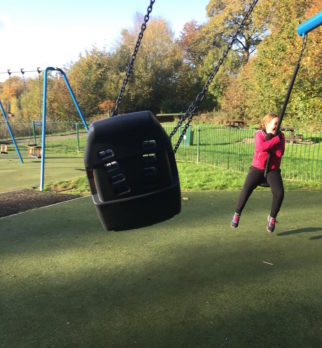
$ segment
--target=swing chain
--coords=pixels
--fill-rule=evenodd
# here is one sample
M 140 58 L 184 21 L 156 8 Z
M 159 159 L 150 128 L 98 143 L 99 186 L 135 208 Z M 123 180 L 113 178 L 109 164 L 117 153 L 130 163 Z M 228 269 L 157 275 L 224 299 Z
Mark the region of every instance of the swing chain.
M 22 75 L 23 82 L 24 88 L 24 98 L 28 98 L 26 97 L 27 95 L 27 86 L 25 76 L 25 71 L 22 67 L 20 70 L 20 71 Z M 26 113 L 27 117 L 28 124 L 30 120 L 30 119 L 27 107 L 26 109 Z
M 23 68 L 21 68 L 20 71 L 22 75 L 24 87 L 24 94 L 26 94 L 26 85 L 25 74 L 24 76 L 25 72 Z
M 277 135 L 280 129 L 281 124 L 285 114 L 286 110 L 291 94 L 296 78 L 298 72 L 300 68 L 301 61 L 306 47 L 307 41 L 307 35 L 306 35 L 303 40 L 302 48 L 301 49 L 297 63 L 293 72 L 292 78 L 287 91 L 286 97 L 285 97 L 283 105 L 282 110 L 278 118 L 278 122 L 274 133 L 275 137 Z M 264 177 L 266 178 L 269 170 L 271 157 L 272 155 L 273 154 L 269 153 L 266 163 L 264 173 Z
M 42 115 L 41 98 L 42 94 L 41 87 L 41 71 L 40 67 L 37 67 L 38 77 L 38 84 L 39 100 L 39 112 L 40 120 Z
M 306 47 L 307 41 L 307 35 L 304 36 L 306 37 L 304 37 L 301 50 L 298 61 L 298 63 L 299 65 L 301 61 Z
M 186 119 L 188 119 L 178 140 L 174 148 L 174 153 L 176 153 L 189 127 L 195 112 L 199 107 L 209 87 L 233 45 L 244 26 L 246 22 L 251 14 L 258 1 L 259 0 L 254 0 L 252 4 L 251 4 L 242 21 L 239 25 L 231 40 L 226 49 L 223 53 L 217 64 L 209 76 L 205 84 L 202 89 L 197 95 L 194 101 L 190 105 L 185 113 L 178 122 L 168 137 L 172 138 L 176 133 Z
M 11 110 L 10 99 L 10 81 L 11 75 L 12 73 L 10 69 L 7 70 L 8 76 L 8 94 L 7 109 L 7 113 L 8 115 L 11 111 L 10 108 Z
M 149 22 L 149 17 L 152 11 L 153 5 L 155 2 L 155 0 L 150 0 L 150 3 L 147 9 L 147 13 L 144 17 L 144 21 L 141 26 L 141 30 L 138 36 L 138 38 L 127 69 L 126 74 L 123 81 L 122 86 L 120 90 L 119 95 L 117 98 L 114 109 L 111 116 L 116 116 L 118 113 L 118 108 L 123 96 L 129 78 L 132 72 L 135 59 L 139 49 L 148 20 Z

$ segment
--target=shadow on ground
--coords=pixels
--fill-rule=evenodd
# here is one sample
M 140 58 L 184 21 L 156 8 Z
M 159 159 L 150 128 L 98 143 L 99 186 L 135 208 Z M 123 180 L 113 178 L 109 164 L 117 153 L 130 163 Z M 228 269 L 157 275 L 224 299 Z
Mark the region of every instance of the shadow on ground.
M 298 234 L 307 233 L 318 232 L 322 232 L 322 227 L 304 227 L 306 228 L 302 228 L 290 230 L 278 233 L 276 234 L 279 236 L 286 236 Z M 322 238 L 322 234 L 321 236 L 316 236 L 309 238 L 312 240 L 320 239 Z

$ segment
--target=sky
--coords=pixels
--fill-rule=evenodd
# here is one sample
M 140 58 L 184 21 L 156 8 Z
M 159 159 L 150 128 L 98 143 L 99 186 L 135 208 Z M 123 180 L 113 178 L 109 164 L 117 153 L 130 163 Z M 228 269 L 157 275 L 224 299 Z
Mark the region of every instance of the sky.
M 116 47 L 122 30 L 133 26 L 136 13 L 142 14 L 142 21 L 150 0 L 57 0 L 53 1 L 43 0 L 1 0 L 0 13 L 0 72 L 5 72 L 9 69 L 13 71 L 19 71 L 23 67 L 25 71 L 34 70 L 38 67 L 42 69 L 48 66 L 63 67 L 78 60 L 80 54 L 95 47 L 109 51 Z M 167 20 L 175 34 L 178 37 L 185 23 L 194 19 L 200 24 L 206 22 L 206 6 L 210 0 L 156 0 L 150 18 L 161 17 Z M 9 75 L 0 73 L 0 81 L 4 81 Z

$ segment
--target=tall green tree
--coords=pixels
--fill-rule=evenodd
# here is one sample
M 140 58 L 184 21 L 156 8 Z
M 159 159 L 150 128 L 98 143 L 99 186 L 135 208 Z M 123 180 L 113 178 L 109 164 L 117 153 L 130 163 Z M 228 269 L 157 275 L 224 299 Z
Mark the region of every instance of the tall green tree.
M 214 45 L 220 46 L 229 42 L 233 33 L 244 18 L 244 15 L 248 9 L 251 2 L 251 0 L 210 0 L 207 6 L 207 14 L 209 18 L 207 25 L 211 30 L 213 37 Z M 242 31 L 237 38 L 234 49 L 239 55 L 241 64 L 246 64 L 250 58 L 251 54 L 255 51 L 257 45 L 260 43 L 264 36 L 267 28 L 265 22 L 260 23 L 256 18 L 257 6 L 248 20 Z M 260 4 L 257 5 L 259 8 Z
M 85 117 L 92 117 L 101 113 L 100 106 L 102 102 L 106 99 L 105 87 L 105 83 L 110 71 L 110 55 L 104 51 L 101 51 L 95 48 L 90 51 L 87 51 L 84 56 L 80 56 L 79 60 L 71 66 L 68 72 L 68 77 L 79 104 Z M 69 102 L 69 111 L 75 116 L 75 107 Z
M 175 43 L 174 35 L 166 21 L 160 18 L 151 19 L 144 34 L 140 49 L 137 55 L 133 71 L 126 90 L 123 101 L 120 106 L 120 112 L 125 111 L 132 111 L 145 109 L 149 109 L 154 112 L 167 111 L 171 111 L 172 105 L 175 101 L 176 73 L 182 62 L 182 56 L 180 50 Z M 127 53 L 132 52 L 137 39 L 140 20 L 138 19 L 136 24 L 133 29 L 123 31 L 122 36 L 122 52 Z M 125 72 L 124 71 L 120 75 L 123 79 Z
M 22 112 L 24 116 L 24 119 L 29 121 L 40 120 L 42 116 L 42 90 L 43 86 L 42 84 L 42 80 L 39 81 L 38 77 L 36 78 L 31 78 L 27 80 L 25 84 L 26 88 L 21 98 L 21 104 Z
M 302 39 L 296 34 L 296 29 L 300 22 L 311 17 L 321 9 L 321 0 L 310 1 L 304 0 L 294 2 L 290 0 L 280 1 L 275 0 L 265 3 L 257 9 L 257 20 L 261 19 L 267 29 L 266 36 L 257 47 L 256 53 L 241 70 L 239 74 L 232 76 L 229 86 L 223 98 L 223 107 L 226 112 L 243 117 L 250 123 L 258 123 L 262 116 L 269 111 L 280 112 L 287 90 L 302 44 Z M 288 106 L 284 124 L 317 124 L 321 118 L 321 104 L 319 100 L 321 93 L 321 40 L 321 28 L 309 33 L 307 47 Z M 233 102 L 233 97 L 239 95 L 239 103 Z
M 248 84 L 247 89 L 252 92 L 248 94 L 247 102 L 249 111 L 253 116 L 258 118 L 269 110 L 273 110 L 278 113 L 281 109 L 287 90 L 302 44 L 302 38 L 297 35 L 296 29 L 300 22 L 311 17 L 312 13 L 316 11 L 319 3 L 321 9 L 321 0 L 313 1 L 300 1 L 295 3 L 290 0 L 286 0 L 282 2 L 278 1 L 272 1 L 267 9 L 267 15 L 270 19 L 269 29 L 270 33 L 258 48 L 258 52 L 256 58 L 253 62 L 251 71 L 252 79 L 245 80 Z M 321 42 L 318 43 L 318 32 L 313 32 L 308 35 L 308 40 L 307 47 L 301 68 L 298 74 L 287 110 L 286 123 L 297 123 L 301 120 L 304 125 L 308 120 L 317 121 L 317 116 L 321 115 L 321 103 L 315 103 L 316 98 L 321 90 L 321 76 L 320 72 L 321 54 Z M 256 105 L 256 109 L 251 112 L 251 105 Z
M 110 62 L 110 68 L 109 73 L 104 85 L 106 101 L 111 107 L 109 109 L 109 115 L 112 111 L 114 109 L 116 100 L 120 90 L 130 60 L 131 54 L 131 50 L 133 47 L 124 40 L 126 35 L 127 35 L 124 29 L 122 33 L 123 40 L 113 53 L 111 53 Z M 122 102 L 119 110 L 122 112 L 122 110 L 128 110 L 130 102 L 129 96 L 127 92 L 128 86 L 122 100 Z M 131 81 L 133 78 L 131 75 Z
M 231 42 L 232 36 L 243 19 L 245 14 L 249 7 L 250 2 L 245 0 L 241 1 L 237 0 L 210 0 L 207 7 L 208 22 L 200 28 L 198 33 L 199 41 L 203 43 L 199 45 L 199 52 L 202 52 L 202 58 L 199 70 L 199 75 L 204 83 L 217 64 L 228 44 Z M 246 23 L 242 31 L 235 42 L 230 52 L 221 68 L 217 74 L 213 82 L 209 87 L 208 100 L 209 100 L 209 93 L 212 97 L 212 103 L 205 104 L 208 110 L 212 105 L 216 110 L 220 110 L 224 101 L 222 97 L 229 86 L 233 81 L 233 78 L 248 61 L 263 38 L 266 28 L 265 24 L 258 26 L 255 25 L 255 17 L 251 16 Z
M 6 112 L 10 114 L 19 118 L 23 118 L 21 106 L 21 99 L 24 92 L 24 84 L 22 78 L 18 76 L 13 76 L 6 80 L 3 84 L 2 92 L 1 96 L 1 100 Z
M 211 35 L 205 35 L 204 33 L 205 27 L 202 25 L 198 25 L 196 21 L 192 21 L 185 24 L 177 42 L 178 47 L 180 48 L 183 59 L 182 63 L 177 72 L 176 93 L 180 99 L 181 103 L 177 108 L 177 110 L 185 111 L 190 104 L 195 98 L 198 93 L 200 92 L 205 81 L 205 76 L 203 76 L 202 69 L 205 60 L 212 46 L 212 39 Z M 214 107 L 213 98 L 208 94 L 207 94 L 200 108 L 202 110 L 212 109 Z

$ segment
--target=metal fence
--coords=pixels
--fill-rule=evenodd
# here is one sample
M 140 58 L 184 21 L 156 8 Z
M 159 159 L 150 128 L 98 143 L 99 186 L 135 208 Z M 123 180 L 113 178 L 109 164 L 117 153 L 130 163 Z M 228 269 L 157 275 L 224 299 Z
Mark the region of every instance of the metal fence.
M 229 127 L 218 127 L 197 125 L 190 127 L 176 155 L 177 160 L 180 161 L 211 164 L 225 169 L 229 169 L 245 173 L 247 172 L 251 164 L 254 150 L 254 129 L 245 129 Z M 300 181 L 310 181 L 321 183 L 322 181 L 321 169 L 322 165 L 322 151 L 321 147 L 322 137 L 322 132 L 311 133 L 307 132 L 285 131 L 286 145 L 281 167 L 284 179 L 290 179 Z M 165 126 L 166 131 L 170 133 L 172 126 Z M 180 133 L 172 140 L 175 143 Z
M 229 127 L 218 127 L 206 125 L 196 125 L 188 128 L 188 131 L 176 155 L 177 161 L 211 164 L 226 169 L 234 170 L 239 172 L 246 173 L 251 165 L 254 149 L 254 129 L 248 129 Z M 322 180 L 321 169 L 322 165 L 322 151 L 321 147 L 322 137 L 322 132 L 307 132 L 285 131 L 286 143 L 286 147 L 281 166 L 284 178 L 304 182 L 308 181 L 321 184 Z M 50 143 L 55 141 L 62 142 L 66 139 L 66 146 L 62 146 L 61 153 L 66 152 L 83 152 L 86 141 L 86 137 L 81 137 L 79 142 L 79 132 L 86 134 L 81 122 L 47 122 L 46 129 L 47 139 Z M 35 124 L 15 123 L 11 125 L 15 136 L 19 142 L 27 142 L 35 139 L 39 142 L 41 133 L 40 124 Z M 0 122 L 0 140 L 8 139 L 9 135 L 4 122 Z M 169 134 L 173 128 L 173 124 L 164 124 L 164 128 Z M 177 140 L 181 130 L 172 138 L 173 145 Z M 50 135 L 61 135 L 57 141 L 57 137 L 50 137 Z M 53 151 L 57 151 L 58 146 L 53 146 Z
M 36 136 L 37 137 L 41 137 L 41 121 L 33 121 L 28 123 L 24 122 L 10 122 L 11 127 L 14 135 L 18 140 L 22 138 L 28 138 L 32 139 Z M 49 135 L 53 134 L 56 135 L 60 134 L 62 135 L 67 134 L 71 134 L 76 133 L 77 130 L 83 131 L 84 128 L 81 122 L 68 122 L 46 121 L 46 134 Z M 9 139 L 9 134 L 6 125 L 4 121 L 0 121 L 0 139 L 3 140 Z

